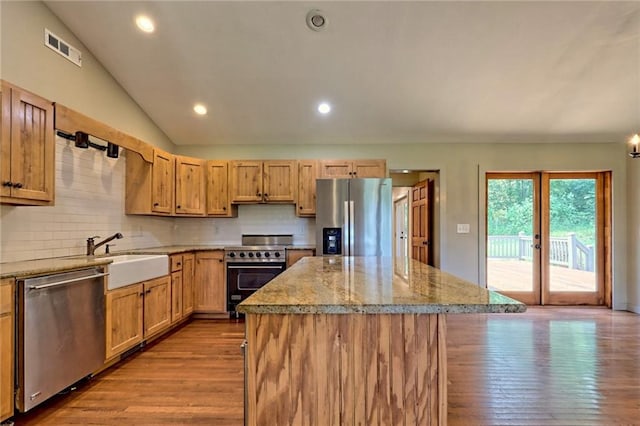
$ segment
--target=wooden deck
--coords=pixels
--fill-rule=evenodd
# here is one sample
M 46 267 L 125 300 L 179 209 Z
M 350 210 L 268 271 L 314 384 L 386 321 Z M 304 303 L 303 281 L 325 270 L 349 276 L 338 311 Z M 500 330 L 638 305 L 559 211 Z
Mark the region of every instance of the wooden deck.
M 531 291 L 531 279 L 532 263 L 527 261 L 514 260 L 508 259 L 489 259 L 487 262 L 487 282 L 490 290 L 501 291 Z M 595 291 L 595 284 L 596 274 L 592 272 L 581 271 L 557 266 L 552 266 L 550 271 L 552 284 L 551 291 L 557 291 L 580 292 L 591 291 Z
M 640 315 L 624 312 L 616 312 L 603 308 L 574 308 L 538 307 L 521 314 L 447 314 L 448 382 L 448 425 L 537 425 L 638 425 L 640 416 Z M 137 425 L 192 425 L 241 426 L 243 422 L 243 359 L 239 349 L 244 333 L 244 324 L 235 320 L 223 321 L 196 320 L 143 351 L 133 355 L 116 368 L 111 368 L 70 394 L 56 397 L 33 410 L 30 414 L 15 417 L 15 425 Z

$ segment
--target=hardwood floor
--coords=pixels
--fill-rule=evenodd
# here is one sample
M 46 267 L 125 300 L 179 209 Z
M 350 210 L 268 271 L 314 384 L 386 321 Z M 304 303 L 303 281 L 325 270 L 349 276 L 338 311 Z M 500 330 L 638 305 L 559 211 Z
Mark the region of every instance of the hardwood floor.
M 448 336 L 449 425 L 640 425 L 640 315 L 599 308 L 546 308 L 530 308 L 525 314 L 447 315 Z M 166 338 L 129 358 L 118 367 L 107 370 L 71 394 L 55 398 L 27 415 L 14 418 L 16 425 L 175 425 L 188 424 L 241 426 L 243 417 L 243 365 L 239 346 L 243 338 L 244 326 L 241 322 L 197 320 L 192 322 Z

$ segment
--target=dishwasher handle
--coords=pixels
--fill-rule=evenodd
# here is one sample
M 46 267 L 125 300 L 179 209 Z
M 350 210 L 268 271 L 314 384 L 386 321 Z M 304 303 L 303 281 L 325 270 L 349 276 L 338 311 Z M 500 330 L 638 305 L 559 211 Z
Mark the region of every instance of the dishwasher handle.
M 86 276 L 65 280 L 47 284 L 30 286 L 28 288 L 31 290 L 39 290 L 54 287 L 60 286 L 80 281 L 97 278 L 103 277 L 109 275 L 109 273 L 100 273 L 94 275 Z

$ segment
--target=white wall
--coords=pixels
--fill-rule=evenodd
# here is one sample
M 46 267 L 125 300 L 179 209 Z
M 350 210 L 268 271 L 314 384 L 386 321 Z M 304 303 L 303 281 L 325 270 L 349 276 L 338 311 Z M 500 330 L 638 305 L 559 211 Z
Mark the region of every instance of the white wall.
M 127 93 L 102 66 L 91 53 L 45 5 L 38 1 L 0 1 L 0 78 L 53 101 L 64 105 L 131 135 L 171 152 L 174 148 L 173 144 L 140 107 L 131 99 Z M 44 31 L 45 27 L 72 45 L 82 51 L 82 67 L 77 66 L 44 45 Z
M 627 254 L 628 274 L 628 287 L 629 291 L 628 298 L 627 309 L 640 314 L 640 159 L 633 159 L 629 158 L 627 161 L 628 167 L 627 193 L 628 211 L 628 228 L 626 234 L 628 238 L 627 244 L 628 250 Z

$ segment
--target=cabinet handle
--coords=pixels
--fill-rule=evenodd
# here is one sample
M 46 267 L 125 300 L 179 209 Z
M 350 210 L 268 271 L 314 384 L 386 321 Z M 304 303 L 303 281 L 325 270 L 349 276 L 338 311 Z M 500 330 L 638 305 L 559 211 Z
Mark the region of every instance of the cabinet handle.
M 268 198 L 269 195 L 266 193 L 264 195 L 265 198 Z
M 226 211 L 226 207 L 222 207 L 222 210 L 225 211 Z
M 6 181 L 2 183 L 2 186 L 7 187 L 12 187 L 13 185 L 14 184 L 10 181 Z
M 222 263 L 223 261 L 223 259 L 218 259 L 219 263 Z
M 148 289 L 144 292 L 147 294 L 151 293 L 151 289 Z
M 177 205 L 176 207 L 177 209 L 181 209 L 181 205 Z
M 303 208 L 303 206 L 299 206 L 299 209 L 302 210 Z
M 18 188 L 18 189 L 23 187 L 23 184 L 21 183 L 13 183 L 12 187 L 14 188 Z
M 159 203 L 154 203 L 153 205 L 154 207 L 158 207 L 159 205 Z
M 140 297 L 144 296 L 144 292 L 142 292 L 140 293 L 139 294 Z

